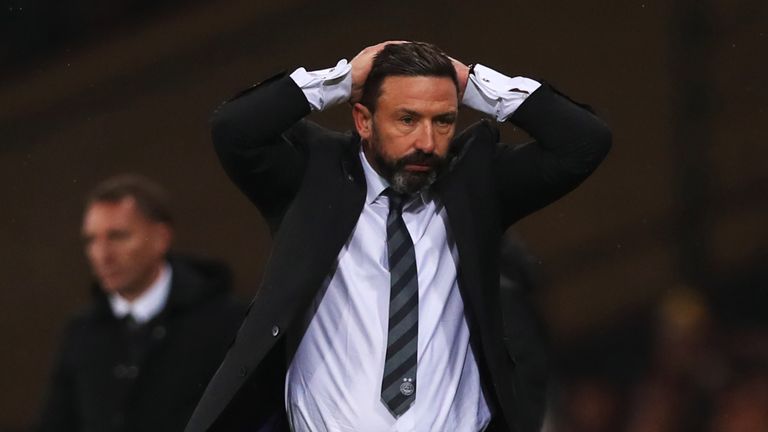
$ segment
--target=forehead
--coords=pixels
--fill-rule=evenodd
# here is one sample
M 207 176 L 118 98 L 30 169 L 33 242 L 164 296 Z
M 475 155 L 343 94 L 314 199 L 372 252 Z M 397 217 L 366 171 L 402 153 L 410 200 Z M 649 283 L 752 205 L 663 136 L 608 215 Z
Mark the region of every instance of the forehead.
M 139 210 L 134 199 L 129 196 L 118 201 L 113 202 L 109 201 L 97 201 L 92 203 L 88 206 L 84 215 L 83 224 L 83 231 L 90 231 L 123 228 L 148 222 Z
M 452 79 L 447 77 L 417 76 L 389 76 L 383 80 L 377 105 L 379 109 L 427 109 L 445 112 L 450 111 L 456 111 L 458 107 L 458 97 L 456 87 Z

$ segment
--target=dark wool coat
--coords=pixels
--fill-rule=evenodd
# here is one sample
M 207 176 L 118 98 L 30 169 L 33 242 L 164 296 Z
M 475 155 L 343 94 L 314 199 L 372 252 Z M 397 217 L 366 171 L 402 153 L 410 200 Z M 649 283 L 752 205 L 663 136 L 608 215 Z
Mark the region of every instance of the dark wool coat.
M 221 361 L 243 317 L 245 308 L 230 297 L 231 278 L 227 269 L 220 264 L 199 260 L 171 258 L 170 262 L 173 272 L 168 302 L 161 313 L 139 329 L 132 331 L 113 315 L 106 297 L 99 288 L 94 290 L 95 296 L 92 306 L 72 320 L 64 332 L 58 359 L 54 367 L 46 402 L 42 412 L 40 430 L 44 432 L 123 432 L 182 431 L 207 383 Z

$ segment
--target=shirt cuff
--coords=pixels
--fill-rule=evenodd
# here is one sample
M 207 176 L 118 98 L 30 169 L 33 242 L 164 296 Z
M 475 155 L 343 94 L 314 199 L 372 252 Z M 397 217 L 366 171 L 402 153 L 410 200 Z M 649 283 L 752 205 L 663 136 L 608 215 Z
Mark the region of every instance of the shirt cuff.
M 541 86 L 540 82 L 524 77 L 509 77 L 483 65 L 477 64 L 471 70 L 463 98 L 462 104 L 479 111 L 495 117 L 498 122 L 506 121 L 525 100 L 528 96 Z
M 322 111 L 332 106 L 348 101 L 351 95 L 351 87 L 352 83 L 351 70 L 351 66 L 346 59 L 342 59 L 337 63 L 335 67 L 316 71 L 307 71 L 302 67 L 295 70 L 290 76 L 303 92 L 310 105 L 312 110 L 318 111 Z

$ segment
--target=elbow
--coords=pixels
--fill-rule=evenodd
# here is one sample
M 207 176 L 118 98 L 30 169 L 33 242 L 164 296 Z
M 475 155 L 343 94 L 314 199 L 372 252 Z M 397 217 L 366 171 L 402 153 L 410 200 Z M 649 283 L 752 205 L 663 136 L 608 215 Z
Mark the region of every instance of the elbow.
M 592 121 L 586 123 L 587 127 L 583 131 L 582 135 L 583 154 L 591 160 L 595 166 L 601 162 L 606 157 L 612 146 L 612 133 L 607 124 L 597 117 L 592 116 Z
M 209 120 L 209 125 L 211 129 L 213 135 L 216 136 L 225 126 L 227 122 L 226 119 L 226 103 L 221 103 L 211 114 Z
M 598 159 L 601 161 L 606 157 L 610 150 L 612 146 L 612 133 L 609 127 L 604 123 L 600 121 L 598 126 L 595 131 L 593 141 L 594 141 L 594 145 Z
M 593 123 L 589 129 L 584 131 L 585 132 L 578 141 L 577 149 L 572 160 L 574 163 L 571 167 L 574 174 L 585 177 L 591 174 L 604 161 L 612 146 L 612 133 L 606 124 L 598 120 Z
M 211 133 L 211 137 L 214 148 L 218 150 L 223 144 L 230 142 L 234 134 L 233 131 L 235 130 L 230 119 L 230 117 L 227 113 L 227 104 L 225 103 L 218 107 L 212 114 L 209 120 L 209 124 Z

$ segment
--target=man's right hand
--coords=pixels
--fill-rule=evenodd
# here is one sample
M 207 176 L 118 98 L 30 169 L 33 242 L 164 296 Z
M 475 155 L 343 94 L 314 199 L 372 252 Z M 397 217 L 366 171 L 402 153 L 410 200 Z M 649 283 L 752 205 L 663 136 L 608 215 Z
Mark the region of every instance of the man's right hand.
M 374 58 L 386 45 L 394 43 L 404 43 L 408 41 L 387 41 L 372 46 L 366 47 L 352 59 L 350 63 L 351 67 L 352 84 L 350 102 L 352 104 L 359 102 L 362 96 L 363 88 L 368 75 L 370 72 Z

